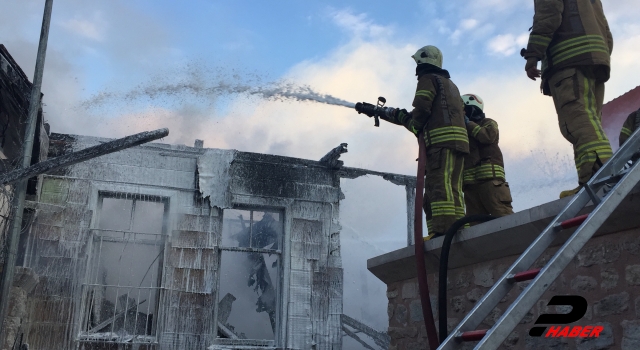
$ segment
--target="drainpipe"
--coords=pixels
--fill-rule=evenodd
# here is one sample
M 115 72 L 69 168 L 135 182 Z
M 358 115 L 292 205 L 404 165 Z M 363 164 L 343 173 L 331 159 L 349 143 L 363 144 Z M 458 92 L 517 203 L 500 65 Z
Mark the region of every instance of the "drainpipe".
M 17 253 L 17 248 L 20 236 L 25 199 L 28 179 L 22 179 L 14 189 L 12 204 L 14 215 L 11 230 L 6 240 L 7 247 L 2 275 L 0 281 L 0 347 L 4 344 L 6 334 L 4 324 L 5 319 L 8 313 L 10 291 L 13 283 Z M 28 115 L 22 150 L 22 168 L 28 168 L 31 164 L 31 156 L 33 149 L 34 137 L 40 103 L 42 79 L 44 67 L 53 0 L 46 0 L 45 5 L 35 70 L 31 92 Z

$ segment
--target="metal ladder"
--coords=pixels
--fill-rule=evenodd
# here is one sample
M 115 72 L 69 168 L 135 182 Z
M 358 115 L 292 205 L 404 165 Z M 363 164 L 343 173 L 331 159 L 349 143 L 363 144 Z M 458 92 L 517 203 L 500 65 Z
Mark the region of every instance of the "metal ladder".
M 480 341 L 473 349 L 497 349 L 531 308 L 611 214 L 640 181 L 640 161 L 635 161 L 630 168 L 624 169 L 625 165 L 640 148 L 640 129 L 638 129 L 613 156 L 571 200 L 568 204 L 484 296 L 438 348 L 438 350 L 451 350 L 459 348 L 463 342 Z M 516 282 L 531 280 L 529 284 L 498 320 L 490 330 L 476 330 L 481 323 L 507 294 Z M 542 269 L 528 270 L 557 237 L 559 231 L 580 226 Z M 595 206 L 592 213 L 576 216 L 591 200 Z M 610 191 L 600 196 L 600 191 L 605 184 L 615 185 Z

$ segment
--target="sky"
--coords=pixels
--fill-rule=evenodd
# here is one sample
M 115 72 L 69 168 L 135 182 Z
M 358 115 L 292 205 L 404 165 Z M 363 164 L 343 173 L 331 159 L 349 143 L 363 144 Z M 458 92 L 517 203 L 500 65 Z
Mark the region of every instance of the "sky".
M 415 176 L 417 149 L 415 137 L 399 126 L 383 123 L 376 129 L 372 121 L 348 108 L 308 102 L 268 100 L 236 93 L 240 87 L 254 87 L 286 82 L 352 102 L 374 102 L 378 96 L 385 96 L 390 106 L 410 109 L 416 82 L 411 54 L 424 45 L 437 45 L 443 52 L 445 66 L 462 93 L 474 93 L 484 98 L 487 116 L 498 121 L 507 177 L 514 197 L 513 207 L 518 211 L 556 199 L 560 191 L 577 186 L 570 144 L 561 137 L 551 99 L 539 93 L 539 83 L 528 80 L 519 50 L 526 45 L 533 14 L 533 0 L 372 1 L 356 0 L 328 1 L 217 1 L 113 0 L 107 1 L 55 0 L 43 84 L 45 116 L 53 132 L 118 137 L 167 126 L 171 133 L 163 142 L 193 145 L 195 139 L 202 139 L 206 147 L 266 153 L 317 160 L 339 143 L 348 143 L 349 152 L 341 157 L 345 165 Z M 360 252 L 345 259 L 346 299 L 367 292 L 375 301 L 384 299 L 384 285 L 364 269 L 366 259 L 406 245 L 405 190 L 373 176 L 341 182 L 346 197 L 340 205 L 343 257 L 349 249 Z M 602 0 L 614 38 L 611 79 L 606 85 L 606 102 L 640 85 L 640 9 L 635 0 Z M 0 39 L 31 79 L 33 74 L 44 1 L 26 0 L 0 0 Z M 386 327 L 385 307 L 348 301 L 344 308 L 355 317 L 369 318 L 380 330 Z

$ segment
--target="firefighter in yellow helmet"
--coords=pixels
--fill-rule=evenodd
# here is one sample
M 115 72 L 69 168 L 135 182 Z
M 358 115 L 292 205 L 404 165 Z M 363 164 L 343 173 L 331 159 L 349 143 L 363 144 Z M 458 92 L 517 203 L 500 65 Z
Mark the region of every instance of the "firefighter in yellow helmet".
M 485 117 L 483 100 L 477 95 L 467 94 L 462 96 L 464 105 L 466 128 L 468 133 L 470 153 L 465 156 L 464 164 L 463 183 L 464 196 L 466 209 L 466 215 L 489 214 L 498 217 L 505 216 L 513 213 L 511 192 L 505 176 L 503 156 L 498 144 L 499 138 L 498 124 L 494 120 Z
M 428 239 L 443 234 L 458 219 L 464 216 L 462 185 L 462 174 L 465 155 L 469 153 L 469 144 L 464 119 L 464 107 L 457 86 L 451 81 L 448 71 L 442 69 L 443 55 L 436 46 L 424 46 L 412 56 L 416 63 L 417 87 L 413 102 L 414 109 L 410 112 L 398 109 L 390 110 L 385 119 L 395 124 L 402 125 L 416 135 L 422 132 L 427 151 L 427 158 L 425 192 L 423 205 L 426 215 L 429 234 Z
M 623 125 L 619 137 L 619 146 L 621 147 L 626 141 L 640 126 L 640 109 L 633 112 L 628 116 Z
M 561 133 L 573 146 L 579 185 L 576 189 L 564 191 L 560 194 L 561 198 L 576 193 L 612 155 L 612 150 L 608 139 L 601 125 L 601 113 L 605 89 L 604 84 L 610 78 L 610 56 L 613 46 L 613 39 L 602 6 L 601 0 L 536 0 L 533 24 L 527 47 L 521 54 L 527 61 L 525 69 L 530 79 L 542 78 L 542 90 L 545 95 L 552 96 L 558 116 Z M 537 67 L 538 61 L 542 61 L 541 72 Z

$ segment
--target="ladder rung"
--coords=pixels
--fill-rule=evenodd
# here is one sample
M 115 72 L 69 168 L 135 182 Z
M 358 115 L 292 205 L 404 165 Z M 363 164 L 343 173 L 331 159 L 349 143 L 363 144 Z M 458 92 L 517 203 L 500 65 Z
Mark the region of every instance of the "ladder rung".
M 511 280 L 517 282 L 526 281 L 534 279 L 539 273 L 542 270 L 538 268 L 539 269 L 535 269 L 521 272 L 513 275 L 508 278 Z
M 472 331 L 462 332 L 458 338 L 462 340 L 463 341 L 478 341 L 482 339 L 486 334 L 489 330 L 476 330 Z
M 560 223 L 560 227 L 562 227 L 562 229 L 566 229 L 578 226 L 584 222 L 590 214 L 583 214 L 585 215 L 578 216 L 571 219 L 566 220 Z

